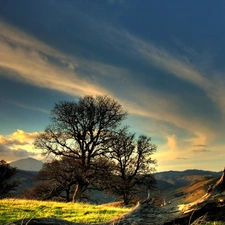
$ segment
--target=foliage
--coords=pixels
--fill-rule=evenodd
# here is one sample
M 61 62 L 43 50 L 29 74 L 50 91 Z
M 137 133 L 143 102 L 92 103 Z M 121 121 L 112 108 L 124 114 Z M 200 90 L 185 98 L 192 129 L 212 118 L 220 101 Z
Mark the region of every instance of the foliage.
M 130 208 L 125 208 L 100 205 L 92 205 L 80 203 L 70 204 L 72 203 L 47 202 L 32 200 L 10 199 L 4 199 L 0 201 L 0 224 L 7 224 L 11 222 L 26 218 L 57 218 L 62 219 L 73 222 L 92 224 L 108 221 L 125 213 L 131 210 Z
M 15 181 L 9 181 L 9 180 L 17 171 L 17 169 L 13 167 L 10 166 L 6 161 L 2 160 L 0 162 L 0 198 L 3 198 L 8 196 L 12 190 L 16 190 L 15 189 L 19 184 L 19 182 L 14 180 Z

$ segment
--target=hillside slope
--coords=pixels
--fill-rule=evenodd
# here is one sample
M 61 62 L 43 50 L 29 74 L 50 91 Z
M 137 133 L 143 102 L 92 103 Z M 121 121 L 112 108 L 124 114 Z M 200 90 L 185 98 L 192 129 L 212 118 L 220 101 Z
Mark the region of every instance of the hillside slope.
M 215 172 L 199 170 L 187 170 L 182 172 L 178 171 L 170 171 L 157 174 L 156 173 L 156 177 L 158 182 L 158 187 L 160 192 L 163 196 L 166 202 L 187 203 L 192 202 L 196 200 L 205 194 L 209 187 L 209 185 L 214 184 L 218 180 L 222 173 L 223 172 Z

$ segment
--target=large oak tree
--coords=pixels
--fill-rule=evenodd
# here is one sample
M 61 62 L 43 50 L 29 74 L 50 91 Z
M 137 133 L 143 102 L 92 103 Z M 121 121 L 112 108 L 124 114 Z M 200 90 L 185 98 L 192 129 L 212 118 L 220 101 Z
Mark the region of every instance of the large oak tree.
M 51 113 L 51 123 L 46 128 L 44 132 L 39 134 L 34 143 L 35 148 L 42 149 L 47 154 L 53 154 L 60 157 L 70 157 L 72 156 L 76 163 L 79 162 L 80 177 L 77 177 L 74 198 L 74 200 L 80 200 L 83 192 L 90 183 L 90 178 L 94 173 L 97 175 L 94 171 L 99 172 L 100 170 L 96 163 L 108 152 L 107 144 L 111 140 L 116 129 L 120 126 L 122 121 L 126 118 L 127 114 L 119 103 L 113 99 L 106 96 L 85 96 L 77 102 L 63 101 L 56 104 Z

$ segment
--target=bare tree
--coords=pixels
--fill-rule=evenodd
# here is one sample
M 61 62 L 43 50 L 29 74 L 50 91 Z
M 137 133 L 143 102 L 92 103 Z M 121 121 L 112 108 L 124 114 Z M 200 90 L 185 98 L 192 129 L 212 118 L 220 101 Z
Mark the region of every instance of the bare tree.
M 111 140 L 112 135 L 126 117 L 127 113 L 123 110 L 121 105 L 113 99 L 106 96 L 84 96 L 86 97 L 80 98 L 78 102 L 70 102 L 66 101 L 57 103 L 52 111 L 51 124 L 45 128 L 45 132 L 39 134 L 34 143 L 35 148 L 42 149 L 47 154 L 53 154 L 57 156 L 73 157 L 80 162 L 81 175 L 77 180 L 74 199 L 79 200 L 83 191 L 89 184 L 88 177 L 90 173 L 95 167 L 96 160 L 104 155 L 107 149 L 106 144 Z
M 147 190 L 151 189 L 155 183 L 155 179 L 153 173 L 154 169 L 153 165 L 157 162 L 150 157 L 156 151 L 157 147 L 156 145 L 150 143 L 151 140 L 148 136 L 140 135 L 136 141 L 135 134 L 129 134 L 127 128 L 124 128 L 119 131 L 121 132 L 116 133 L 114 139 L 111 140 L 110 145 L 109 158 L 115 162 L 115 166 L 112 172 L 113 174 L 107 184 L 112 192 L 118 196 L 122 197 L 125 205 L 129 204 L 132 198 L 139 193 L 141 189 L 140 186 L 145 186 Z
M 40 181 L 33 186 L 35 187 L 30 188 L 26 188 L 23 192 L 23 198 L 28 199 L 46 200 L 51 200 L 55 198 L 53 197 L 58 197 L 60 194 L 62 190 L 58 188 L 55 182 L 44 181 Z
M 42 198 L 45 199 L 50 199 L 55 197 L 59 197 L 64 198 L 67 202 L 71 201 L 71 193 L 74 192 L 74 187 L 77 182 L 78 182 L 77 179 L 81 176 L 79 167 L 80 163 L 73 159 L 73 157 L 65 157 L 65 156 L 60 159 L 59 160 L 55 159 L 51 162 L 47 163 L 45 163 L 42 169 L 38 174 L 36 178 L 39 180 L 44 181 L 49 181 L 48 191 L 44 192 L 42 192 L 43 194 Z M 35 188 L 36 192 L 41 193 L 40 188 L 42 191 L 44 185 L 42 185 L 38 184 Z
M 7 197 L 9 193 L 13 190 L 20 184 L 19 181 L 13 180 L 15 181 L 9 181 L 9 180 L 12 176 L 16 174 L 17 170 L 15 167 L 11 167 L 6 161 L 2 160 L 0 162 L 0 198 L 2 198 Z

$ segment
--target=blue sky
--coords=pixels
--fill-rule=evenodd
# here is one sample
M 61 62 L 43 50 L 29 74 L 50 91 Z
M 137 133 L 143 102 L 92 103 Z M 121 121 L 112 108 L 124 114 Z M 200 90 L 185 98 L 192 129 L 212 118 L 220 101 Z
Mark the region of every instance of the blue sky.
M 0 158 L 10 161 L 30 156 L 41 160 L 41 152 L 34 149 L 32 143 L 37 133 L 42 131 L 49 122 L 50 112 L 56 102 L 63 100 L 75 100 L 85 95 L 106 94 L 120 102 L 129 114 L 126 124 L 130 126 L 130 131 L 150 136 L 153 143 L 157 144 L 158 149 L 154 156 L 158 162 L 156 167 L 157 171 L 193 169 L 201 169 L 217 171 L 222 170 L 225 164 L 225 92 L 224 88 L 225 80 L 225 13 L 225 2 L 204 0 L 197 1 L 163 0 L 56 0 L 19 0 L 0 1 Z

